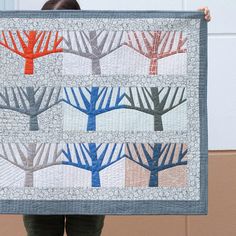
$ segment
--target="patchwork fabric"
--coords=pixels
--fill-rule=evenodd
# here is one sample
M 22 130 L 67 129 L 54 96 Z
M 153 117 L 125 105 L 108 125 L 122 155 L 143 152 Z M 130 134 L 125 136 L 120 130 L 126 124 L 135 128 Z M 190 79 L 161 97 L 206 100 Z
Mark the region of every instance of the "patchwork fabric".
M 0 19 L 0 196 L 0 213 L 29 214 L 110 214 L 118 215 L 145 214 L 207 214 L 208 181 L 207 177 L 208 153 L 207 118 L 207 25 L 202 12 L 182 12 L 86 11 L 74 12 L 68 11 L 34 12 L 0 12 Z

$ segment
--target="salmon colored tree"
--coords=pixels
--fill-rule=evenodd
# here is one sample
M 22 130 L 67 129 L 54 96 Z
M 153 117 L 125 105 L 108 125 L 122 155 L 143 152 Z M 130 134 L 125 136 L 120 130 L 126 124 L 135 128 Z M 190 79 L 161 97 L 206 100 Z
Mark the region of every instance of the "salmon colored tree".
M 127 41 L 125 44 L 150 60 L 149 75 L 158 75 L 158 60 L 180 53 L 185 53 L 186 51 L 185 44 L 188 39 L 183 37 L 183 32 L 160 31 L 144 32 L 138 32 L 132 31 L 134 32 L 127 32 Z
M 127 143 L 125 149 L 126 147 L 126 153 L 125 157 L 129 159 L 149 171 L 150 171 L 149 187 L 159 187 L 159 172 L 182 165 L 187 165 L 187 155 L 188 149 L 186 144 L 180 143 L 161 143 L 145 144 Z
M 49 32 L 45 31 L 27 31 L 29 32 L 23 31 L 24 32 L 17 31 L 13 33 L 11 30 L 6 32 L 2 31 L 0 38 L 0 44 L 9 50 L 25 59 L 25 68 L 24 73 L 31 76 L 34 72 L 34 60 L 41 57 L 54 53 L 62 52 L 64 50 L 59 46 L 63 39 L 63 37 L 60 37 L 58 32 L 55 33 L 55 36 L 50 30 Z

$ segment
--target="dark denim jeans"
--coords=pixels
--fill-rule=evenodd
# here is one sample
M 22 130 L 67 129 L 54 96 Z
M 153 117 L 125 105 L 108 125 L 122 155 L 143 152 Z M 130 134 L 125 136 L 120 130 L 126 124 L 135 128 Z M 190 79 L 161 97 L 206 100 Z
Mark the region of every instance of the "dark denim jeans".
M 100 236 L 104 225 L 105 215 L 24 215 L 23 218 L 24 225 L 26 229 L 28 236 L 64 236 L 64 229 L 66 229 L 67 236 Z

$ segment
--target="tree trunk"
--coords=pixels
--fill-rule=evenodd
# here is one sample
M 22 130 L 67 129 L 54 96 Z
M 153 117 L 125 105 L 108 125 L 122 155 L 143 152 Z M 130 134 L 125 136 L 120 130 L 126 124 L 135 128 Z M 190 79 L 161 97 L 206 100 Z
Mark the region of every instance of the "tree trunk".
M 35 96 L 34 91 L 34 87 L 27 87 L 26 89 L 29 103 L 30 107 L 30 131 L 35 131 L 39 130 L 38 120 L 36 108 Z
M 32 75 L 34 72 L 34 60 L 30 58 L 27 58 L 25 64 L 25 69 L 24 73 L 27 75 Z
M 158 171 L 156 170 L 151 170 L 150 175 L 149 183 L 149 187 L 158 187 Z
M 88 116 L 87 131 L 95 131 L 96 129 L 96 116 L 93 114 L 92 114 Z
M 101 75 L 101 72 L 100 59 L 92 59 L 92 73 L 95 75 Z
M 99 56 L 101 55 L 101 52 L 99 48 L 99 45 L 97 36 L 98 36 L 96 31 L 94 30 L 93 30 L 89 32 L 89 36 L 91 44 L 92 53 L 95 57 L 92 60 L 92 74 L 97 75 L 101 75 L 101 69 Z
M 36 38 L 37 32 L 35 31 L 30 31 L 28 37 L 28 44 L 25 50 L 25 54 L 29 57 L 26 58 L 25 67 L 25 74 L 30 75 L 32 75 L 34 72 L 34 61 L 33 57 L 34 51 L 34 47 L 36 42 Z M 23 45 L 22 46 L 23 48 Z
M 26 168 L 29 169 L 26 171 L 25 178 L 25 187 L 33 187 L 33 175 L 34 163 L 34 159 L 36 154 L 36 150 L 37 144 L 35 143 L 29 143 L 27 149 L 28 147 L 27 156 L 27 164 Z
M 157 57 L 153 57 L 155 58 L 151 58 L 151 60 L 149 70 L 149 74 L 152 75 L 157 75 L 158 73 L 158 61 Z
M 36 116 L 30 116 L 30 131 L 35 131 L 39 130 L 38 119 L 38 117 Z
M 159 88 L 157 87 L 152 87 L 151 89 L 151 93 L 153 97 L 154 111 L 154 131 L 163 131 L 162 115 L 160 115 L 162 110 L 159 109 L 161 109 L 160 106 L 159 92 Z
M 95 131 L 96 129 L 96 104 L 98 99 L 98 95 L 99 89 L 98 87 L 92 87 L 91 91 L 90 100 L 90 107 L 88 113 L 87 132 L 88 131 Z
M 158 114 L 154 114 L 154 131 L 163 131 L 163 129 L 162 116 Z
M 95 170 L 93 171 L 92 172 L 92 187 L 101 187 L 100 181 L 100 177 L 99 170 Z
M 24 186 L 27 187 L 33 187 L 33 171 L 26 171 L 25 174 L 25 181 Z
M 100 184 L 100 176 L 99 172 L 100 170 L 100 166 L 98 161 L 97 154 L 96 144 L 94 143 L 89 143 L 89 149 L 90 157 L 92 161 L 92 187 L 98 187 L 102 186 Z

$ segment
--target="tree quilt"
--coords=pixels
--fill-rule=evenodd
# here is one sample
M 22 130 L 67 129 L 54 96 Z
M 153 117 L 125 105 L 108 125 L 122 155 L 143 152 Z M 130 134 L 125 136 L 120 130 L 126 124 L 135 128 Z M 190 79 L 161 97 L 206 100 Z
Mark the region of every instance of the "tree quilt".
M 126 215 L 161 214 L 207 214 L 208 180 L 207 172 L 208 162 L 207 109 L 207 25 L 202 12 L 158 11 L 8 11 L 0 13 L 0 210 L 1 214 L 103 214 Z

